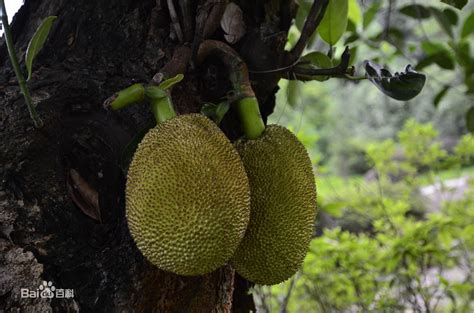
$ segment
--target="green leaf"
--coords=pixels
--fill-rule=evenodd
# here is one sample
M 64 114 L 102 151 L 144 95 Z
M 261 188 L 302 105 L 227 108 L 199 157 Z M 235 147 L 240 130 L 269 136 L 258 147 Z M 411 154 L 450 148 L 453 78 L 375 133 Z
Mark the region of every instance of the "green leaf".
M 355 46 L 351 48 L 350 49 L 350 56 L 349 65 L 353 65 L 356 61 L 357 60 L 358 48 L 359 47 Z
M 474 106 L 467 111 L 466 116 L 466 128 L 472 133 L 474 133 Z
M 452 26 L 449 19 L 445 14 L 444 12 L 439 10 L 439 9 L 432 7 L 430 9 L 433 15 L 438 22 L 442 29 L 452 38 L 454 37 L 452 29 Z
M 416 4 L 412 4 L 414 5 L 408 5 L 403 7 L 398 11 L 403 14 L 416 19 L 426 19 L 432 16 L 431 15 L 430 9 L 424 6 Z
M 212 103 L 206 103 L 202 106 L 201 111 L 202 114 L 213 120 L 216 124 L 220 124 L 224 117 L 227 113 L 230 108 L 230 106 L 229 102 L 221 102 L 221 103 L 217 105 Z
M 469 71 L 469 68 L 474 64 L 474 60 L 471 56 L 471 52 L 470 42 L 465 39 L 460 41 L 457 45 L 453 44 L 452 46 L 454 50 L 455 54 L 456 60 L 461 66 L 465 68 L 466 71 Z
M 355 23 L 352 20 L 348 19 L 346 30 L 346 32 L 353 33 L 355 33 L 357 31 L 357 27 Z
M 341 210 L 348 206 L 348 203 L 344 202 L 334 202 L 322 206 L 322 210 L 327 213 L 335 217 L 341 217 L 343 212 Z
M 29 42 L 25 58 L 26 67 L 28 72 L 28 76 L 27 80 L 31 79 L 33 61 L 41 49 L 42 49 L 51 29 L 53 23 L 57 18 L 57 16 L 50 16 L 43 20 L 43 21 L 37 29 L 35 33 Z
M 344 33 L 346 29 L 348 21 L 348 0 L 331 0 L 327 8 L 323 19 L 321 23 L 318 28 L 318 31 L 322 39 L 329 44 L 332 45 L 336 44 L 341 37 Z
M 436 64 L 440 67 L 444 69 L 450 70 L 454 70 L 455 66 L 455 64 L 453 59 L 448 53 L 448 55 L 440 52 L 435 54 L 429 55 L 419 61 L 419 63 L 415 66 L 416 70 L 421 70 L 426 67 L 432 64 Z
M 451 70 L 455 69 L 455 62 L 453 53 L 446 45 L 442 43 L 429 41 L 426 41 L 421 44 L 422 50 L 428 55 L 420 60 L 420 61 L 415 68 L 419 70 L 434 63 L 444 69 Z
M 361 9 L 357 1 L 358 0 L 349 0 L 348 7 L 348 19 L 353 22 L 356 26 L 361 24 L 363 18 L 362 14 Z
M 302 57 L 301 60 L 303 62 L 307 62 L 312 66 L 320 69 L 327 68 L 331 68 L 333 65 L 331 60 L 327 55 L 317 51 L 316 52 L 312 52 Z M 321 77 L 316 77 L 313 79 L 320 81 L 324 81 L 328 79 L 329 79 L 329 77 L 319 76 Z
M 439 104 L 446 95 L 450 88 L 450 86 L 446 86 L 442 88 L 435 97 L 433 101 L 433 105 L 437 108 L 439 105 Z
M 394 27 L 390 27 L 389 29 L 383 30 L 381 31 L 373 37 L 370 39 L 374 41 L 379 41 L 381 42 L 386 41 L 387 37 L 391 39 L 389 40 L 395 42 L 395 46 L 398 47 L 403 47 L 406 43 L 406 38 L 403 31 L 401 29 Z M 374 48 L 376 48 L 380 45 L 375 45 Z
M 407 101 L 417 96 L 423 88 L 426 80 L 426 76 L 413 70 L 409 64 L 406 68 L 405 72 L 392 74 L 386 69 L 375 63 L 368 61 L 365 62 L 366 75 L 371 82 L 379 88 L 383 93 L 392 98 L 401 101 Z
M 460 10 L 466 5 L 468 0 L 441 0 L 441 2 L 445 3 L 454 7 Z
M 442 52 L 445 53 L 449 53 L 446 45 L 440 42 L 428 41 L 424 41 L 421 43 L 421 47 L 426 54 L 430 55 Z
M 225 115 L 226 115 L 230 108 L 230 106 L 229 102 L 221 102 L 217 107 L 215 113 L 215 123 L 219 125 L 223 119 Z
M 217 109 L 217 105 L 212 103 L 206 103 L 202 106 L 201 110 L 201 114 L 202 114 L 210 118 L 210 119 L 214 119 L 216 110 Z
M 459 18 L 457 13 L 453 9 L 447 8 L 443 10 L 444 15 L 446 16 L 451 24 L 452 25 L 454 26 L 458 24 L 458 22 Z
M 465 38 L 474 32 L 474 11 L 465 21 L 462 28 L 461 34 L 461 38 Z
M 365 12 L 364 16 L 363 27 L 365 29 L 371 24 L 379 10 L 381 6 L 381 2 L 376 2 Z
M 163 89 L 164 90 L 171 88 L 171 87 L 180 82 L 184 79 L 184 75 L 183 74 L 179 74 L 174 77 L 166 80 L 161 83 L 160 83 L 159 87 Z
M 166 97 L 168 96 L 168 92 L 161 87 L 157 86 L 149 86 L 145 88 L 145 96 L 151 99 L 156 99 Z
M 289 80 L 288 83 L 286 96 L 287 94 L 287 100 L 288 104 L 292 107 L 296 107 L 299 103 L 301 98 L 301 84 L 303 83 L 297 80 Z
M 299 1 L 299 4 L 297 13 L 295 19 L 295 26 L 301 31 L 304 25 L 305 20 L 309 13 L 312 3 L 312 1 L 306 0 L 301 0 L 303 1 Z
M 346 46 L 360 39 L 360 36 L 357 34 L 355 33 L 351 35 L 345 40 L 344 45 L 345 46 Z
M 465 75 L 464 82 L 467 88 L 467 92 L 466 93 L 470 94 L 474 94 L 474 70 L 473 72 L 469 72 L 465 73 Z M 472 68 L 471 70 L 473 70 Z

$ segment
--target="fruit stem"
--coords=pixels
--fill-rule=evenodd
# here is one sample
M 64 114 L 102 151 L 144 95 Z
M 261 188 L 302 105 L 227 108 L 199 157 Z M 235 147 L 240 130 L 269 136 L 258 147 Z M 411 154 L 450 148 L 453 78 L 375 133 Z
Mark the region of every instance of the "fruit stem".
M 245 136 L 249 139 L 256 139 L 262 134 L 265 128 L 259 109 L 259 105 L 251 86 L 249 78 L 248 67 L 235 50 L 223 42 L 214 40 L 206 40 L 200 44 L 197 60 L 200 65 L 208 56 L 213 55 L 217 56 L 224 64 L 227 68 L 230 74 L 229 78 L 232 84 L 234 90 L 238 113 L 240 118 Z
M 40 129 L 43 125 L 43 123 L 37 112 L 32 100 L 31 96 L 24 77 L 21 72 L 13 41 L 5 5 L 4 0 L 0 0 L 0 15 L 4 30 L 7 47 L 10 60 L 12 65 L 19 84 L 20 88 L 25 100 L 30 116 L 33 121 L 35 127 Z
M 144 101 L 145 97 L 145 87 L 141 84 L 137 83 L 130 86 L 122 90 L 115 94 L 104 102 L 104 107 L 108 109 L 110 108 L 114 110 L 119 110 L 129 106 L 136 103 Z
M 262 134 L 265 129 L 265 126 L 261 117 L 259 109 L 258 100 L 254 97 L 246 97 L 238 100 L 237 104 L 237 108 L 238 112 L 242 125 L 243 130 L 247 139 L 257 139 Z
M 159 98 L 151 99 L 151 107 L 155 118 L 157 122 L 157 123 L 161 123 L 172 118 L 176 116 L 175 109 L 174 111 L 171 98 L 168 94 L 168 96 Z

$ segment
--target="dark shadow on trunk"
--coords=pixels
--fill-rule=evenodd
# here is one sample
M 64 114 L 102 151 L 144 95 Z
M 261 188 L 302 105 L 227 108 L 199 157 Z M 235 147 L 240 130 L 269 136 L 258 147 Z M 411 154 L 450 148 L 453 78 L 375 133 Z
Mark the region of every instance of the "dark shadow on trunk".
M 17 308 L 23 310 L 69 312 L 229 312 L 233 289 L 233 312 L 248 312 L 255 309 L 252 298 L 247 292 L 251 284 L 235 274 L 231 266 L 225 266 L 213 273 L 200 277 L 183 277 L 161 271 L 147 262 L 136 248 L 129 234 L 125 218 L 124 199 L 125 175 L 120 164 L 123 150 L 136 133 L 154 121 L 147 106 L 143 104 L 118 112 L 107 112 L 102 107 L 102 102 L 115 92 L 135 82 L 147 82 L 171 57 L 178 44 L 170 33 L 170 20 L 165 1 L 143 1 L 123 0 L 105 1 L 28 0 L 16 16 L 12 25 L 14 38 L 20 59 L 24 56 L 29 39 L 42 19 L 50 15 L 58 16 L 47 43 L 35 61 L 33 78 L 29 85 L 38 110 L 45 124 L 42 130 L 34 129 L 9 62 L 4 41 L 0 39 L 0 252 L 0 308 L 8 312 Z M 276 67 L 282 58 L 284 42 L 295 7 L 284 0 L 279 12 L 266 12 L 262 1 L 235 1 L 243 8 L 247 26 L 247 35 L 234 46 L 251 68 L 262 69 Z M 216 101 L 230 89 L 226 72 L 218 62 L 209 59 L 204 65 L 186 74 L 185 81 L 172 92 L 178 113 L 199 112 L 202 100 Z M 75 189 L 69 177 L 71 170 L 75 170 L 99 196 L 101 221 L 97 221 L 84 214 L 73 202 L 70 195 Z M 270 76 L 261 75 L 251 78 L 265 118 L 273 111 L 277 80 Z M 43 280 L 52 281 L 56 288 L 75 290 L 72 299 L 21 299 L 20 288 L 37 289 Z M 233 140 L 241 135 L 235 113 L 231 111 L 223 121 L 223 130 Z M 219 29 L 211 38 L 223 40 L 223 33 Z

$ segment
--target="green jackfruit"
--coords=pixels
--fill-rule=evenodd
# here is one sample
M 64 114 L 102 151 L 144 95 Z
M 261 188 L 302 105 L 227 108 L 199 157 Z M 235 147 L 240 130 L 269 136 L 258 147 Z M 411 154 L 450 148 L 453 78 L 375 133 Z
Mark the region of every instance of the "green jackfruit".
M 258 284 L 271 285 L 279 283 L 291 277 L 299 269 L 307 252 L 312 235 L 316 213 L 316 191 L 315 180 L 310 159 L 305 148 L 292 133 L 283 127 L 271 124 L 257 140 L 245 140 L 235 143 L 243 162 L 249 179 L 251 194 L 251 213 L 250 222 L 245 237 L 231 260 L 237 272 L 246 279 Z
M 175 117 L 157 125 L 154 129 L 150 130 L 139 145 L 129 169 L 126 190 L 126 211 L 129 228 L 138 247 L 147 259 L 161 269 L 183 275 L 200 275 L 213 271 L 229 260 L 244 236 L 250 214 L 250 196 L 248 180 L 244 167 L 236 150 L 216 125 L 204 116 L 196 114 L 189 114 Z

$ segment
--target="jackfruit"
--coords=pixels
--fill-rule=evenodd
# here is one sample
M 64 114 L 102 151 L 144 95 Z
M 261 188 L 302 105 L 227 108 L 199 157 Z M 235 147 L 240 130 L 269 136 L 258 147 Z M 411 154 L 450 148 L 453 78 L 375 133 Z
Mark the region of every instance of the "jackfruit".
M 237 141 L 236 145 L 245 167 L 249 179 L 251 195 L 251 215 L 249 225 L 245 237 L 231 260 L 234 267 L 241 276 L 257 284 L 270 285 L 276 284 L 288 279 L 299 269 L 307 252 L 312 235 L 316 213 L 316 186 L 311 161 L 306 150 L 293 133 L 283 127 L 275 125 L 269 125 L 258 139 Z
M 250 196 L 248 180 L 243 165 L 235 148 L 215 124 L 204 116 L 197 114 L 179 115 L 159 124 L 147 133 L 137 149 L 129 169 L 126 187 L 126 213 L 130 231 L 139 249 L 147 259 L 161 269 L 181 275 L 200 275 L 213 271 L 228 261 L 243 238 L 250 217 Z

